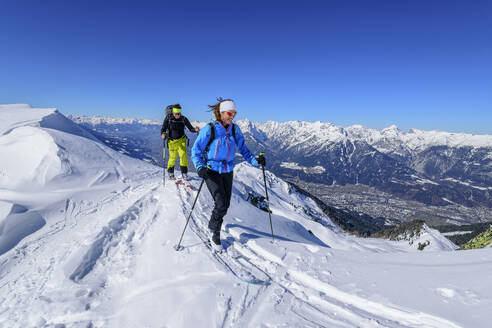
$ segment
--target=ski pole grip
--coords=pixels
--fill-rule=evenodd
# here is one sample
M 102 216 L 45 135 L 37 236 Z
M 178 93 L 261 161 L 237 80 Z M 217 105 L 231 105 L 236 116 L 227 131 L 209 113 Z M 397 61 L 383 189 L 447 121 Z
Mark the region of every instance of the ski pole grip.
M 260 165 L 264 168 L 265 166 L 265 159 L 264 157 L 265 153 L 263 152 L 261 152 L 257 158 L 256 158 Z

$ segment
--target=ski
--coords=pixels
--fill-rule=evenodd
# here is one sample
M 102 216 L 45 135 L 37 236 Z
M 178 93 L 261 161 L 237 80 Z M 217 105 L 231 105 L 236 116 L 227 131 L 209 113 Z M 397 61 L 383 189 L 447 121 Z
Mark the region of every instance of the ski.
M 176 185 L 182 185 L 192 190 L 196 190 L 196 189 L 192 184 L 187 182 L 188 181 L 181 179 L 179 179 L 175 181 Z
M 234 257 L 225 249 L 219 252 L 213 249 L 210 239 L 208 239 L 206 245 L 212 253 L 215 258 L 224 266 L 237 278 L 243 282 L 250 284 L 257 285 L 269 285 L 268 281 L 265 281 L 257 278 L 251 273 L 241 269 L 239 267 L 235 270 L 233 269 L 231 264 L 226 261 L 224 257 L 229 257 L 232 261 L 231 262 L 238 259 Z

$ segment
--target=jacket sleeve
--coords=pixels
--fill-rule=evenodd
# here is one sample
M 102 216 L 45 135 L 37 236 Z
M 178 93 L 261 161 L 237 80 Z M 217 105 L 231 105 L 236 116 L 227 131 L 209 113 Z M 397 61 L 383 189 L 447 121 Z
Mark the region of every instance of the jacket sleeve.
M 202 158 L 202 154 L 206 147 L 211 136 L 211 128 L 208 123 L 204 128 L 200 129 L 198 136 L 193 145 L 191 153 L 192 160 L 195 167 L 197 171 L 202 167 L 206 167 L 207 163 Z
M 244 137 L 238 125 L 234 124 L 233 128 L 235 129 L 236 143 L 238 147 L 239 151 L 245 160 L 251 164 L 253 166 L 258 167 L 259 165 L 255 157 L 254 157 L 246 146 Z
M 195 130 L 193 126 L 192 126 L 190 122 L 187 118 L 188 117 L 184 117 L 184 122 L 186 126 L 189 130 L 189 131 L 194 132 L 195 132 Z
M 161 134 L 166 133 L 167 129 L 168 131 L 169 125 L 169 121 L 167 115 L 163 122 L 161 130 Z

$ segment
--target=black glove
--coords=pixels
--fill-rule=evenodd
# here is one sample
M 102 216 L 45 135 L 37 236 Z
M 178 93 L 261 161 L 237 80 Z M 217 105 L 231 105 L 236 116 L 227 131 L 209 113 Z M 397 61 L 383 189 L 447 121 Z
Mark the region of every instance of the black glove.
M 266 160 L 263 153 L 260 154 L 260 155 L 256 157 L 256 159 L 259 165 L 264 166 L 266 166 Z
M 208 176 L 208 168 L 204 167 L 202 167 L 197 171 L 199 172 L 197 172 L 199 176 L 203 179 L 206 179 Z

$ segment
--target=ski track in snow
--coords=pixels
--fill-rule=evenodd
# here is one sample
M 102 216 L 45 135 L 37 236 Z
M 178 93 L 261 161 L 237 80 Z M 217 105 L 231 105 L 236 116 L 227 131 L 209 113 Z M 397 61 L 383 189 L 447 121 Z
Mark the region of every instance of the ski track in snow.
M 232 249 L 243 256 L 235 259 L 229 256 L 210 254 L 214 259 L 218 256 L 233 267 L 240 267 L 255 273 L 268 281 L 270 285 L 255 286 L 247 285 L 244 299 L 237 301 L 240 306 L 234 307 L 235 300 L 229 299 L 228 310 L 225 315 L 222 327 L 247 327 L 260 326 L 261 322 L 254 322 L 255 309 L 264 307 L 271 297 L 277 297 L 277 303 L 290 303 L 288 310 L 293 312 L 309 326 L 324 327 L 402 327 L 455 328 L 461 327 L 452 322 L 429 314 L 377 303 L 339 290 L 330 284 L 316 279 L 303 272 L 288 269 L 280 257 L 263 248 L 253 241 L 243 243 L 239 242 L 239 235 L 222 231 L 221 236 L 223 240 L 233 235 L 235 241 L 226 249 L 229 254 Z M 204 201 L 202 196 L 198 203 L 200 210 L 196 210 L 190 221 L 190 228 L 196 235 L 201 231 L 207 231 L 208 217 L 195 213 L 211 213 L 210 199 Z M 182 200 L 182 206 L 184 214 L 189 212 L 196 193 L 178 187 Z M 280 288 L 281 293 L 271 291 L 276 288 Z M 256 289 L 255 294 L 249 295 L 250 291 Z
M 98 262 L 104 262 L 110 259 L 111 247 L 116 247 L 134 226 L 130 229 L 129 221 L 126 225 L 121 220 L 139 217 L 135 210 L 151 193 L 156 184 L 149 187 L 147 183 L 124 188 L 96 202 L 84 201 L 78 202 L 71 198 L 66 199 L 63 206 L 63 215 L 49 224 L 48 230 L 38 237 L 28 238 L 15 251 L 4 258 L 0 264 L 0 279 L 6 276 L 10 278 L 0 286 L 1 297 L 0 302 L 2 313 L 8 313 L 0 322 L 0 327 L 37 327 L 68 323 L 74 326 L 86 327 L 92 320 L 89 311 L 103 304 L 98 293 L 103 293 L 105 284 L 104 277 L 92 278 L 87 285 L 82 284 L 74 285 L 65 283 L 67 290 L 60 290 L 56 283 L 67 278 L 67 271 L 72 258 L 77 256 L 74 251 L 85 247 L 75 235 L 82 233 L 88 233 L 99 225 L 99 222 L 83 222 L 82 218 L 103 214 L 107 211 L 114 213 L 115 204 L 129 202 L 137 196 L 142 197 L 132 206 L 110 221 L 108 226 L 102 229 L 110 238 L 104 239 L 104 233 L 100 233 L 98 238 L 92 243 L 92 254 L 96 254 L 95 245 L 100 244 L 104 246 L 99 258 L 87 256 L 78 265 L 96 270 Z M 73 240 L 69 240 L 63 235 L 67 232 L 74 235 Z M 42 311 L 48 319 L 36 313 L 35 308 Z M 58 247 L 49 251 L 45 248 L 58 244 L 59 239 Z M 22 263 L 24 270 L 18 270 L 16 266 Z M 119 221 L 122 229 L 114 229 Z M 79 301 L 73 302 L 65 302 L 72 298 Z M 52 254 L 48 258 L 43 254 Z M 124 260 L 122 265 L 129 265 Z M 110 241 L 113 243 L 106 243 L 102 241 Z M 35 271 L 37 275 L 31 276 Z
M 133 223 L 131 222 L 139 219 L 143 207 L 149 203 L 149 195 L 145 194 L 142 198 L 139 199 L 120 216 L 110 221 L 100 232 L 84 256 L 83 260 L 70 276 L 70 279 L 76 282 L 81 280 L 92 271 L 94 267 L 103 254 L 107 255 L 109 253 L 109 249 L 115 245 L 121 243 L 121 238 L 126 235 L 128 242 L 134 237 L 133 233 L 128 233 L 128 227 Z M 152 193 L 152 189 L 149 193 Z
M 156 177 L 133 187 L 127 187 L 104 198 L 93 204 L 82 204 L 71 198 L 66 199 L 63 205 L 64 212 L 58 221 L 50 222 L 49 231 L 38 237 L 27 241 L 10 256 L 1 263 L 0 277 L 16 277 L 11 281 L 5 282 L 0 288 L 4 296 L 0 301 L 4 312 L 10 308 L 25 307 L 23 311 L 12 312 L 4 323 L 9 327 L 38 326 L 63 324 L 75 327 L 100 327 L 111 326 L 122 314 L 111 300 L 117 295 L 124 301 L 183 283 L 190 279 L 189 275 L 173 280 L 158 280 L 123 293 L 118 291 L 124 284 L 133 279 L 136 259 L 139 255 L 139 245 L 153 228 L 155 223 L 166 216 L 160 196 L 164 190 L 159 187 L 160 178 Z M 214 264 L 218 273 L 222 272 L 234 280 L 235 293 L 220 292 L 223 302 L 217 310 L 222 313 L 217 327 L 261 327 L 269 313 L 273 313 L 271 322 L 266 326 L 279 326 L 292 320 L 293 313 L 297 318 L 290 327 L 426 327 L 445 328 L 461 327 L 451 322 L 432 315 L 377 302 L 339 290 L 324 279 L 320 279 L 292 267 L 292 261 L 298 254 L 288 253 L 283 245 L 285 241 L 277 239 L 270 250 L 253 239 L 243 238 L 240 226 L 225 223 L 222 237 L 227 247 L 226 253 L 218 255 L 204 247 L 200 248 L 201 256 L 207 256 Z M 82 217 L 101 215 L 114 204 L 122 204 L 118 215 L 108 218 L 104 224 L 99 224 L 91 239 L 84 244 L 74 238 L 77 247 L 61 248 L 55 252 L 66 252 L 49 258 L 29 257 L 29 265 L 40 274 L 34 278 L 22 272 L 15 272 L 15 266 L 31 255 L 45 251 L 45 240 L 52 240 L 61 232 L 74 230 Z M 204 185 L 186 232 L 189 242 L 189 235 L 194 234 L 202 244 L 206 236 L 208 218 L 213 203 Z M 163 189 L 168 193 L 175 190 L 181 213 L 179 223 L 184 223 L 197 192 L 185 187 L 170 183 Z M 61 276 L 56 261 L 70 262 L 74 257 L 79 259 L 65 268 L 65 272 L 75 284 L 62 291 L 49 290 L 55 280 Z M 266 283 L 258 285 L 248 284 L 232 276 L 227 266 L 246 278 L 256 277 Z M 26 305 L 45 310 L 47 319 L 29 317 Z M 72 253 L 71 249 L 84 250 L 77 257 Z M 79 300 L 65 305 L 64 301 L 72 298 Z M 93 181 L 99 180 L 105 174 L 98 174 Z M 315 256 L 317 251 L 313 249 L 311 244 L 311 253 Z M 197 181 L 190 182 L 198 189 Z M 308 264 L 313 259 L 304 259 Z
M 270 277 L 262 271 L 254 267 L 249 261 L 246 263 L 235 260 L 228 254 L 216 254 L 211 251 L 207 251 L 207 255 L 214 261 L 218 263 L 217 268 L 223 270 L 228 271 L 229 269 L 224 267 L 224 264 L 229 266 L 238 271 L 240 275 L 254 270 L 258 273 L 263 274 L 262 278 L 267 278 L 266 284 L 256 285 L 251 285 L 241 281 L 238 286 L 244 290 L 242 299 L 238 300 L 238 307 L 235 303 L 230 297 L 227 304 L 228 304 L 221 327 L 226 327 L 239 326 L 237 327 L 248 326 L 242 320 L 249 312 L 254 313 L 254 306 L 261 304 L 260 300 L 268 287 Z M 202 216 L 197 220 L 194 214 L 190 220 L 189 227 L 202 241 L 207 238 L 203 232 L 208 230 L 207 226 L 208 220 Z M 189 213 L 191 206 L 187 206 L 193 202 L 197 192 L 191 192 L 180 187 L 178 187 L 182 201 L 182 205 L 183 213 Z M 198 201 L 197 204 L 200 210 L 194 213 L 203 212 L 204 208 L 210 209 L 209 206 Z M 205 184 L 202 190 L 203 194 L 207 192 Z

